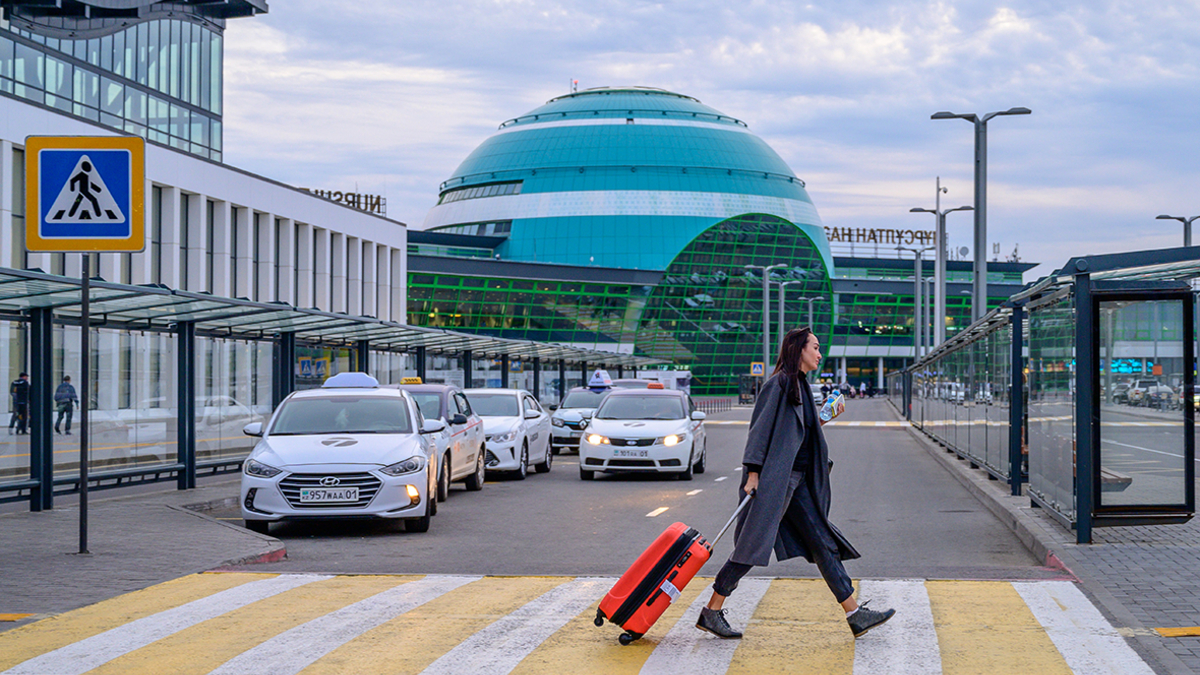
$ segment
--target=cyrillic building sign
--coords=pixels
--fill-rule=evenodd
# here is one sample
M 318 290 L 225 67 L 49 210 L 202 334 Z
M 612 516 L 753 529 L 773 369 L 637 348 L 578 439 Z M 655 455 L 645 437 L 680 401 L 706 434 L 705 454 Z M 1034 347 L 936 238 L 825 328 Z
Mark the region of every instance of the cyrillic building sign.
M 925 245 L 933 244 L 937 236 L 934 231 L 920 231 L 908 229 L 888 229 L 836 227 L 824 227 L 828 242 L 883 244 L 908 244 L 919 243 Z

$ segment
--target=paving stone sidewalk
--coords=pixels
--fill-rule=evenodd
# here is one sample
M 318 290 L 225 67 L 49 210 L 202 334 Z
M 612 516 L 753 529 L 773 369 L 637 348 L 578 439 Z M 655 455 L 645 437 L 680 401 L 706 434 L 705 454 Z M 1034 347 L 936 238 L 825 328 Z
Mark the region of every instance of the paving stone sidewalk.
M 936 457 L 994 513 L 1009 526 L 1034 554 L 1051 566 L 1058 560 L 1078 578 L 1084 589 L 1113 623 L 1160 673 L 1200 673 L 1200 637 L 1163 637 L 1156 628 L 1200 627 L 1200 518 L 1185 524 L 1093 529 L 1093 544 L 1076 545 L 1074 534 L 1039 508 L 1032 507 L 1029 498 L 1009 495 L 1007 484 L 989 479 L 983 470 L 975 470 L 913 427 L 910 432 L 925 443 L 929 451 Z
M 92 494 L 88 511 L 88 555 L 79 555 L 79 508 L 72 503 L 41 512 L 14 512 L 0 515 L 0 614 L 34 614 L 23 621 L 0 621 L 0 631 L 186 575 L 234 563 L 280 559 L 286 554 L 281 541 L 218 521 L 202 513 L 205 508 L 224 504 L 236 499 L 238 476 L 186 491 L 166 490 L 124 496 L 102 493 Z

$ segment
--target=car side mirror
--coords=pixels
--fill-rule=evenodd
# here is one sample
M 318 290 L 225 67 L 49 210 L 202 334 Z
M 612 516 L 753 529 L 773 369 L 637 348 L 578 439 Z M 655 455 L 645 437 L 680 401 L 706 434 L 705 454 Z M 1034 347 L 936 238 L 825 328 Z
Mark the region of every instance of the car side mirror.
M 526 410 L 524 416 L 527 419 L 535 419 L 539 417 L 540 413 L 534 410 Z
M 558 405 L 554 404 L 552 404 L 547 406 L 550 411 L 554 411 L 558 409 Z
M 438 433 L 445 429 L 446 425 L 442 421 L 429 419 L 425 421 L 420 433 L 425 434 Z
M 450 418 L 450 423 L 454 425 L 460 425 L 467 424 L 468 420 L 464 414 L 460 413 L 456 413 Z
M 690 416 L 692 420 L 699 421 L 706 419 L 706 413 L 699 411 L 693 411 Z
M 255 422 L 246 425 L 243 429 L 243 433 L 248 436 L 257 437 L 263 437 L 263 424 L 260 422 Z

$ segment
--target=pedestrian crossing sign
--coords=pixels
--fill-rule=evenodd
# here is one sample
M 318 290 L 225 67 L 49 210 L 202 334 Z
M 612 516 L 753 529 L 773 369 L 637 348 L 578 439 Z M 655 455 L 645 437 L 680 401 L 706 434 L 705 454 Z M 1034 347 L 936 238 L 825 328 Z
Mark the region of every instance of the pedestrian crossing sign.
M 31 137 L 26 138 L 26 248 L 33 252 L 139 252 L 145 247 L 144 206 L 145 201 L 144 140 L 138 137 Z
M 754 376 L 763 376 L 765 373 L 765 362 L 751 362 L 751 370 L 750 374 Z

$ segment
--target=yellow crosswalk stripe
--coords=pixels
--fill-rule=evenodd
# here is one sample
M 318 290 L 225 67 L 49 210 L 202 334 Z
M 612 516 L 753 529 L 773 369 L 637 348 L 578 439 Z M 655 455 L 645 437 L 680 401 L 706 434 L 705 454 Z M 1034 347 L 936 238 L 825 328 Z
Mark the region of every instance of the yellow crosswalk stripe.
M 844 613 L 834 599 L 824 581 L 817 579 L 777 579 L 772 582 L 753 615 L 727 672 L 731 674 L 760 675 L 783 674 L 792 675 L 831 675 L 854 672 L 854 639 L 846 623 Z
M 294 590 L 270 597 L 204 622 L 125 655 L 91 671 L 88 675 L 121 675 L 129 673 L 172 673 L 176 675 L 201 675 L 208 673 L 235 656 L 288 629 L 380 592 L 421 577 L 387 576 L 341 576 L 315 582 Z
M 102 633 L 110 629 L 249 582 L 278 576 L 273 574 L 199 574 L 185 577 L 121 596 L 5 632 L 0 634 L 0 672 L 36 656 Z
M 941 653 L 943 673 L 947 675 L 986 674 L 1002 672 L 1036 673 L 1046 675 L 1072 672 L 1067 664 L 1025 603 L 1008 582 L 930 581 L 926 583 Z

